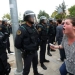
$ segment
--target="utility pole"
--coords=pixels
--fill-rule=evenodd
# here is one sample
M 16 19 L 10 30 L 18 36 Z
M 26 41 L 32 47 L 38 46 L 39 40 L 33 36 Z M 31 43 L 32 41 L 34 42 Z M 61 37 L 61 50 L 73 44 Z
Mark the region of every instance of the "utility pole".
M 17 4 L 16 0 L 9 0 L 10 8 L 11 19 L 12 25 L 13 39 L 15 39 L 16 33 L 17 30 L 19 26 L 18 19 L 17 5 Z M 14 74 L 15 75 L 22 75 L 23 67 L 22 59 L 20 50 L 19 50 L 15 48 L 14 47 L 15 51 L 16 62 L 16 66 L 17 68 Z

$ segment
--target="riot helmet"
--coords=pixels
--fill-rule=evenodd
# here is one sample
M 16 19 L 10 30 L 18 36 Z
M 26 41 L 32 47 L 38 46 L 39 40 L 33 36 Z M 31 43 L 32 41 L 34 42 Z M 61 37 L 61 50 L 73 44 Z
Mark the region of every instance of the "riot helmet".
M 2 25 L 7 25 L 7 20 L 2 20 Z
M 49 18 L 49 23 L 52 24 L 53 24 L 53 19 L 51 18 Z
M 47 18 L 45 16 L 41 16 L 40 19 L 40 23 L 46 24 L 47 22 Z
M 30 23 L 30 24 L 34 24 L 35 20 L 34 22 L 35 19 L 35 15 L 33 11 L 28 10 L 26 11 L 25 12 L 23 16 L 23 21 L 26 21 Z

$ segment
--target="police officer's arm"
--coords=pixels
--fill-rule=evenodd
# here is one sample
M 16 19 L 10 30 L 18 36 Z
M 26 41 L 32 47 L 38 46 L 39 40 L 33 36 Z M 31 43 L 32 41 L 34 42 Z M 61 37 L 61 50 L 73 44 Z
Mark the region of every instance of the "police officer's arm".
M 23 45 L 22 45 L 25 32 L 24 31 L 22 28 L 19 28 L 17 31 L 15 39 L 15 47 L 18 49 L 22 50 L 23 48 L 22 49 Z
M 2 26 L 2 33 L 4 34 L 3 41 L 6 41 L 9 36 L 7 28 L 4 26 Z
M 48 35 L 52 35 L 52 26 L 50 24 L 49 28 Z
M 8 28 L 8 33 L 10 38 L 10 26 L 6 27 Z
M 41 35 L 42 27 L 38 27 L 39 38 L 41 41 Z

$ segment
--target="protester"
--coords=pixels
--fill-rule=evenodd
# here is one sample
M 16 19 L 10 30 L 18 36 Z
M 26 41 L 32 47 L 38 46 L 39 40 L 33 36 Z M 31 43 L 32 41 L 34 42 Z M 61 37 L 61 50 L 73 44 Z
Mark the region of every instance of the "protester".
M 56 30 L 56 41 L 58 44 L 59 45 L 60 45 L 63 37 L 63 25 L 61 24 L 62 22 L 62 20 L 58 19 L 60 20 L 57 20 L 58 27 L 57 25 Z M 59 49 L 60 55 L 60 59 L 58 60 L 64 61 L 65 57 L 65 53 L 64 49 L 60 50 Z
M 56 49 L 60 49 L 64 48 L 66 56 L 66 60 L 65 61 L 60 68 L 60 71 L 61 75 L 67 75 L 68 72 L 69 74 L 70 75 L 75 75 L 75 18 L 67 18 L 64 23 L 63 30 L 64 35 L 63 38 L 61 45 L 52 45 L 49 47 L 55 50 Z

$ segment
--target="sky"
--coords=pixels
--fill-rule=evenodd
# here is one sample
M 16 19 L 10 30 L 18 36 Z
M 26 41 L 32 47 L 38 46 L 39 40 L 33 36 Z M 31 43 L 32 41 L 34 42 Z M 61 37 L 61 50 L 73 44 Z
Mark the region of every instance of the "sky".
M 60 4 L 64 1 L 62 0 L 17 0 L 17 4 L 18 14 L 20 15 L 21 13 L 21 18 L 23 14 L 26 10 L 30 10 L 35 11 L 33 12 L 37 15 L 41 9 L 42 10 L 46 11 L 50 16 L 52 13 L 56 8 L 56 6 L 60 6 L 58 5 Z M 9 0 L 1 0 L 0 3 L 0 20 L 4 14 L 9 13 L 10 13 L 10 11 Z M 67 9 L 68 8 L 75 4 L 75 0 L 64 0 L 66 5 L 67 5 Z

